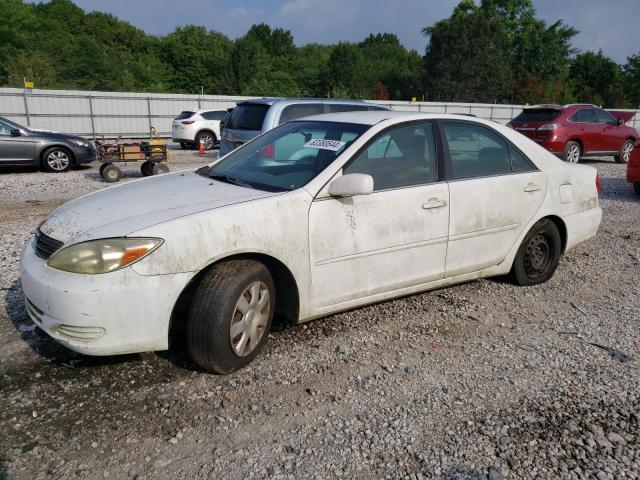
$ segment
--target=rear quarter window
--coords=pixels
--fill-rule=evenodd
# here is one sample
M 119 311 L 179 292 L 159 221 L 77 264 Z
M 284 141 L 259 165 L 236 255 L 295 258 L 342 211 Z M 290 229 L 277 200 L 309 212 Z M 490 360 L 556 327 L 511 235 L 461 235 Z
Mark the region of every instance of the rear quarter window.
M 227 112 L 225 111 L 209 111 L 208 112 L 204 112 L 200 115 L 205 119 L 210 120 L 223 120 Z
M 183 111 L 174 119 L 179 120 L 184 120 L 189 118 L 193 116 L 195 112 L 191 111 Z

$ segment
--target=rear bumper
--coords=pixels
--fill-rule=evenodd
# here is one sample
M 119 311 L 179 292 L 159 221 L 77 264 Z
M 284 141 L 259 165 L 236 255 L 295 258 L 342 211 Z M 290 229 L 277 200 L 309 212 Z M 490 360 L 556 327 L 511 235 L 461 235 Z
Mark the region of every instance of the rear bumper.
M 602 217 L 602 211 L 600 207 L 590 209 L 563 217 L 567 230 L 567 242 L 565 252 L 570 250 L 580 244 L 594 237 L 597 233 Z

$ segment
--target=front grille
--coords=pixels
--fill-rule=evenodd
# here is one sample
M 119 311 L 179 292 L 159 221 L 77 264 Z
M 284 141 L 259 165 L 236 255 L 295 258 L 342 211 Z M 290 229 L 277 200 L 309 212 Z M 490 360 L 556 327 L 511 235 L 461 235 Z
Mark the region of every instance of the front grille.
M 42 258 L 46 260 L 57 250 L 63 246 L 63 242 L 52 238 L 43 233 L 39 228 L 36 232 L 36 239 L 35 250 L 37 255 Z

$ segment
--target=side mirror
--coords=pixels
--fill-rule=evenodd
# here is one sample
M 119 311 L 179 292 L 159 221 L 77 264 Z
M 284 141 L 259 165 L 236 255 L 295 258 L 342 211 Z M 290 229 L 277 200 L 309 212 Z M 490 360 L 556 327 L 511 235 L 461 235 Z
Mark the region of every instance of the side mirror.
M 374 184 L 373 178 L 369 175 L 365 174 L 354 173 L 344 175 L 334 180 L 329 186 L 329 195 L 333 197 L 348 197 L 362 195 L 367 195 L 373 192 Z
M 11 131 L 11 136 L 17 137 L 22 135 L 22 132 L 17 128 L 12 128 Z

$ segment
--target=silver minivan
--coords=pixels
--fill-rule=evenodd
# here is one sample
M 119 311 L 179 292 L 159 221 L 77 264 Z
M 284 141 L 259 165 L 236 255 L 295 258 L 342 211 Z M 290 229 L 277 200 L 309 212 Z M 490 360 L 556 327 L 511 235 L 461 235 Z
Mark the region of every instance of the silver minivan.
M 388 107 L 357 100 L 305 99 L 258 98 L 239 102 L 225 121 L 224 128 L 221 135 L 219 156 L 224 155 L 259 135 L 283 123 L 300 118 L 319 114 L 355 111 L 390 110 Z

